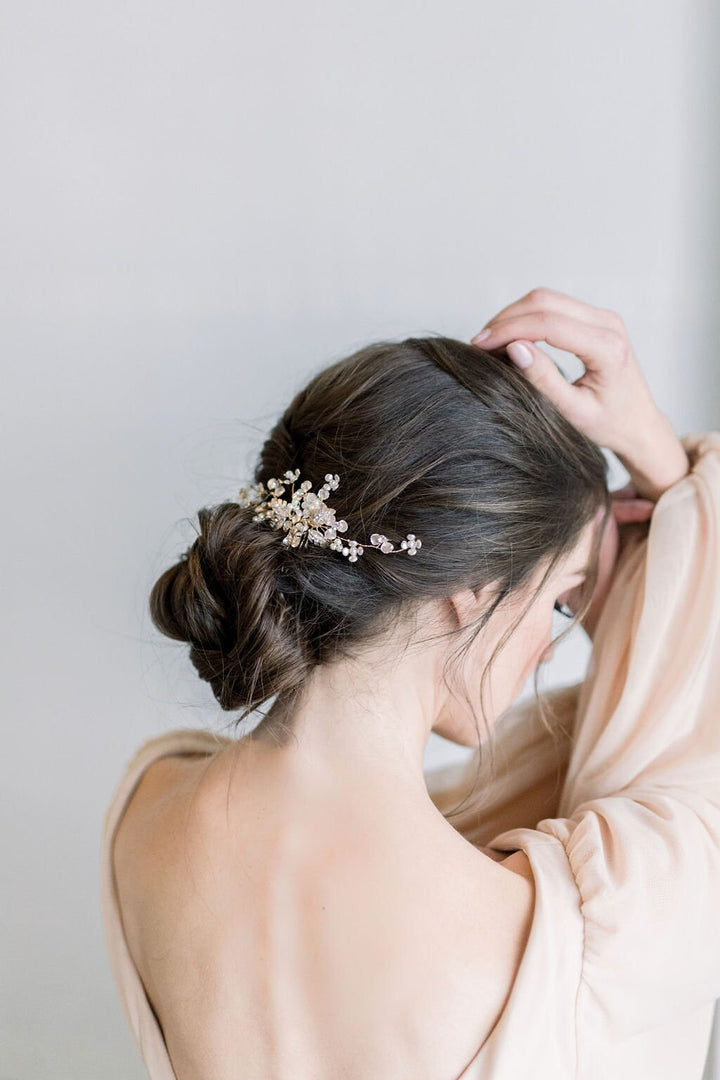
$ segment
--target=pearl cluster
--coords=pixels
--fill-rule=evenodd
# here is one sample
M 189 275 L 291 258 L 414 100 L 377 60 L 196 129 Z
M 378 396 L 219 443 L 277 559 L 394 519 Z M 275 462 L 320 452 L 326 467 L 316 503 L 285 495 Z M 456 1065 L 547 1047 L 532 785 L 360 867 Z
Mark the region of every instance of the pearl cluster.
M 394 544 L 381 534 L 373 533 L 370 538 L 371 545 L 379 547 L 382 552 L 389 553 L 395 550 Z M 414 533 L 407 533 L 407 539 L 401 540 L 400 549 L 406 549 L 409 555 L 415 555 L 417 551 L 422 545 L 422 541 L 416 538 Z
M 286 533 L 282 542 L 295 548 L 309 541 L 339 552 L 353 563 L 365 550 L 358 541 L 351 539 L 342 540 L 337 534 L 346 532 L 349 526 L 344 519 L 336 520 L 335 511 L 325 504 L 330 492 L 338 488 L 339 474 L 325 474 L 323 486 L 315 493 L 311 491 L 312 483 L 305 479 L 295 491 L 295 483 L 301 473 L 297 470 L 286 470 L 282 478 L 271 478 L 266 483 L 251 484 L 240 489 L 235 499 L 240 505 L 257 507 L 252 520 L 258 522 L 266 520 L 275 528 L 282 528 Z M 403 550 L 414 556 L 423 543 L 410 532 L 398 548 L 382 534 L 372 533 L 369 545 L 385 553 L 397 553 Z M 288 483 L 293 485 L 289 501 L 281 498 Z

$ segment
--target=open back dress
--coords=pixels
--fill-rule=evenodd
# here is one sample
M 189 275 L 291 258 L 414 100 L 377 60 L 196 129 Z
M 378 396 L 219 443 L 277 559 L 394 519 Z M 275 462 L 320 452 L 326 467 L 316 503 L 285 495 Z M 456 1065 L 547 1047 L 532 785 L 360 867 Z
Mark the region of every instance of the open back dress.
M 504 1010 L 462 1074 L 446 1080 L 701 1080 L 711 1034 L 715 999 L 720 997 L 720 431 L 683 436 L 691 471 L 660 496 L 650 521 L 635 525 L 620 556 L 596 631 L 584 681 L 543 695 L 559 722 L 552 737 L 541 721 L 535 700 L 524 701 L 505 712 L 495 728 L 496 773 L 450 821 L 473 845 L 505 853 L 525 851 L 535 880 L 535 905 L 529 937 Z M 231 740 L 203 729 L 186 727 L 147 739 L 127 764 L 106 813 L 102 837 L 102 908 L 108 954 L 127 1021 L 151 1080 L 177 1080 L 161 1031 L 125 939 L 111 860 L 112 836 L 147 766 L 163 756 L 216 752 Z M 472 787 L 477 764 L 475 753 L 465 761 L 425 772 L 429 794 L 440 811 L 450 811 Z

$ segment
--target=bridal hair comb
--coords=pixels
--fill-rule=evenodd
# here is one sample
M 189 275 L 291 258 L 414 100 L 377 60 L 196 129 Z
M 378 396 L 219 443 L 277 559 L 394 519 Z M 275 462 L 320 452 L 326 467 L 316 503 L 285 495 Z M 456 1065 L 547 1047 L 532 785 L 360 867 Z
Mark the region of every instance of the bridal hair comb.
M 325 484 L 315 493 L 311 491 L 312 483 L 305 479 L 295 491 L 295 483 L 301 473 L 297 470 L 287 470 L 282 478 L 271 478 L 266 483 L 252 484 L 241 488 L 234 500 L 243 506 L 256 506 L 253 522 L 267 520 L 275 528 L 282 528 L 286 533 L 282 543 L 295 547 L 311 542 L 341 552 L 352 563 L 363 554 L 364 548 L 357 540 L 339 538 L 337 533 L 344 533 L 349 527 L 344 519 L 336 520 L 335 511 L 325 503 L 331 490 L 335 490 L 339 484 L 339 474 L 325 474 Z M 423 543 L 412 533 L 408 533 L 398 548 L 382 534 L 374 533 L 370 536 L 370 545 L 384 553 L 397 553 L 404 551 L 414 556 Z M 291 498 L 287 500 L 281 498 L 288 483 L 292 485 Z

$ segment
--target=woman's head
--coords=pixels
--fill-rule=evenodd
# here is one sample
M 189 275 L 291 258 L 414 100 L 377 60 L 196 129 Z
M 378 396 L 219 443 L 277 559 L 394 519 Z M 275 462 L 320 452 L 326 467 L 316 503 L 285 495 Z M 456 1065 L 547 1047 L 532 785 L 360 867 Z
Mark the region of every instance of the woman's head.
M 369 547 L 356 562 L 312 543 L 295 549 L 282 543 L 283 532 L 253 518 L 254 508 L 230 501 L 199 511 L 199 535 L 189 550 L 154 585 L 149 602 L 154 623 L 165 635 L 191 643 L 190 658 L 225 710 L 241 710 L 240 721 L 273 697 L 280 707 L 262 721 L 261 728 L 291 714 L 313 669 L 359 655 L 367 645 L 386 637 L 399 642 L 428 610 L 448 610 L 449 666 L 460 664 L 459 694 L 472 687 L 471 713 L 474 717 L 475 687 L 467 659 L 493 641 L 490 667 L 507 673 L 491 682 L 494 715 L 508 705 L 548 645 L 553 603 L 579 582 L 571 571 L 590 563 L 583 599 L 590 602 L 603 521 L 597 515 L 610 507 L 604 455 L 504 358 L 451 338 L 436 336 L 372 344 L 318 372 L 291 402 L 264 442 L 253 477 L 255 484 L 297 468 L 317 491 L 327 473 L 339 474 L 340 484 L 327 501 L 348 524 L 348 535 L 361 541 L 377 531 L 395 540 L 414 532 L 423 542 L 416 555 L 384 554 Z M 436 731 L 469 743 L 466 720 L 439 716 Z M 486 718 L 480 684 L 480 713 Z

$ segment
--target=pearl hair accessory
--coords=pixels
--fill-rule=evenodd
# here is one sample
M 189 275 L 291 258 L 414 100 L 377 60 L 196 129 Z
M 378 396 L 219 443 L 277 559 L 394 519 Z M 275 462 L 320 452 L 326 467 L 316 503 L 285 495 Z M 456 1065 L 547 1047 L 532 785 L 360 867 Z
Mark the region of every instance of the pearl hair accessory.
M 256 506 L 253 521 L 268 520 L 273 527 L 285 529 L 283 543 L 295 547 L 311 542 L 341 552 L 352 563 L 363 554 L 364 547 L 355 540 L 339 538 L 337 534 L 346 532 L 348 525 L 344 519 L 336 520 L 335 511 L 325 504 L 330 491 L 339 486 L 339 474 L 325 474 L 325 483 L 317 493 L 311 492 L 312 483 L 308 480 L 303 481 L 296 492 L 294 485 L 301 473 L 297 470 L 287 470 L 282 478 L 271 478 L 266 483 L 252 484 L 240 489 L 234 501 L 243 506 Z M 408 533 L 398 548 L 382 534 L 374 533 L 370 535 L 370 545 L 384 553 L 397 553 L 404 551 L 414 556 L 423 543 L 412 533 Z M 290 500 L 282 499 L 287 482 L 293 485 Z

